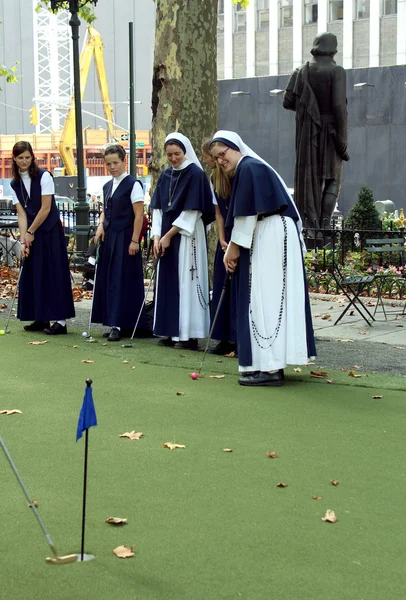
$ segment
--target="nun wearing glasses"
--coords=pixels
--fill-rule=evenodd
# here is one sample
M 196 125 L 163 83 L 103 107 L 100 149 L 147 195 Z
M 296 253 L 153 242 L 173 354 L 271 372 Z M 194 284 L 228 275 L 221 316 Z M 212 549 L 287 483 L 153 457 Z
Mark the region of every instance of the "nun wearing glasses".
M 154 335 L 161 337 L 160 344 L 181 349 L 198 350 L 198 340 L 208 337 L 210 322 L 208 270 L 206 236 L 205 227 L 215 219 L 214 207 L 212 201 L 212 192 L 207 178 L 188 138 L 181 133 L 172 132 L 165 139 L 165 152 L 170 166 L 161 174 L 151 201 L 152 215 L 152 234 L 154 241 L 154 256 L 159 259 L 155 300 Z
M 307 364 L 310 357 L 314 357 L 316 352 L 303 259 L 305 248 L 301 232 L 302 226 L 300 218 L 286 185 L 276 171 L 245 144 L 237 133 L 229 131 L 217 131 L 213 138 L 210 151 L 213 157 L 224 171 L 232 176 L 232 187 L 226 226 L 232 236 L 224 257 L 225 268 L 237 278 L 237 331 L 240 386 L 281 386 L 284 382 L 284 368 L 288 365 Z

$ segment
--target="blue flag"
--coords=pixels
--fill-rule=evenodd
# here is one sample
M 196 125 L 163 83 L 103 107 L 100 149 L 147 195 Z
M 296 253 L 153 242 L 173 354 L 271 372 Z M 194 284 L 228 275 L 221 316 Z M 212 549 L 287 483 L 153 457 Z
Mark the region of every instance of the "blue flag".
M 76 442 L 81 438 L 84 431 L 93 426 L 97 426 L 97 421 L 95 409 L 93 399 L 92 392 L 92 388 L 88 386 L 85 391 L 85 395 L 79 416 L 76 437 Z

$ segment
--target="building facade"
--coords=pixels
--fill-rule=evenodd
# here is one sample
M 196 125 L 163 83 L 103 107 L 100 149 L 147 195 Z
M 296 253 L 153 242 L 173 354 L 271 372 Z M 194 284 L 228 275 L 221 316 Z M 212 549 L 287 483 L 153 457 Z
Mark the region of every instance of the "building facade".
M 337 63 L 348 69 L 363 67 L 375 67 L 406 64 L 406 0 L 251 0 L 246 10 L 229 0 L 218 0 L 218 76 L 220 80 L 247 77 L 284 75 L 289 73 L 309 59 L 313 40 L 318 33 L 328 31 L 337 35 L 339 52 L 336 57 Z

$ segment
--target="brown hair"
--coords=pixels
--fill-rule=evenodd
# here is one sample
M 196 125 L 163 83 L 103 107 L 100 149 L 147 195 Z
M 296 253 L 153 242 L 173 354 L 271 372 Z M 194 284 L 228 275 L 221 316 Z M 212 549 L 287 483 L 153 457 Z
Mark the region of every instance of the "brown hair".
M 113 144 L 108 146 L 105 150 L 104 154 L 105 158 L 107 155 L 116 154 L 118 155 L 120 159 L 124 162 L 126 157 L 126 152 L 124 148 L 124 147 L 119 144 Z
M 13 146 L 12 153 L 13 158 L 17 157 L 24 152 L 28 151 L 32 157 L 32 161 L 29 167 L 28 172 L 31 179 L 35 178 L 38 172 L 38 167 L 34 153 L 32 147 L 30 143 L 25 141 L 19 141 Z M 13 160 L 12 165 L 12 169 L 13 179 L 18 182 L 20 179 L 20 173 L 19 169 L 15 160 Z
M 222 170 L 216 162 L 214 169 L 213 167 L 212 172 L 212 179 L 214 188 L 217 194 L 226 200 L 230 196 L 231 192 L 231 185 L 229 176 Z M 203 153 L 212 155 L 210 151 L 212 143 L 212 138 L 208 138 L 202 141 L 201 148 Z

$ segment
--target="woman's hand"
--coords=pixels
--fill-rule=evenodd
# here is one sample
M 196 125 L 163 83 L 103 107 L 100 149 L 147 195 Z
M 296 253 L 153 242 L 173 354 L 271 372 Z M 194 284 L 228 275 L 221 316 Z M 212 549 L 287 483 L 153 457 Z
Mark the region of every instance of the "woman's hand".
M 25 242 L 24 242 L 20 244 L 20 255 L 22 260 L 29 256 L 30 251 L 28 246 L 27 246 Z
M 101 223 L 100 222 L 97 228 L 96 233 L 94 237 L 94 243 L 97 245 L 100 239 L 103 243 L 104 241 L 105 234 L 104 229 L 104 225 Z
M 221 247 L 224 253 L 225 251 L 226 253 L 228 246 L 228 245 L 225 239 L 219 239 L 219 242 Z
M 237 268 L 240 255 L 240 247 L 233 242 L 230 242 L 224 257 L 224 263 L 225 267 L 228 272 L 233 273 Z
M 164 255 L 166 249 L 169 248 L 171 242 L 171 238 L 167 235 L 165 235 L 160 239 L 159 246 L 160 250 L 160 254 L 161 256 Z
M 140 248 L 139 242 L 137 242 L 131 241 L 131 242 L 128 249 L 129 255 L 133 256 L 137 254 L 139 252 Z
M 30 235 L 27 231 L 26 233 L 23 241 L 25 243 L 25 247 L 29 252 L 30 247 L 34 240 L 34 236 Z
M 154 236 L 154 245 L 153 250 L 154 254 L 154 258 L 157 259 L 160 257 L 160 237 L 158 236 Z

